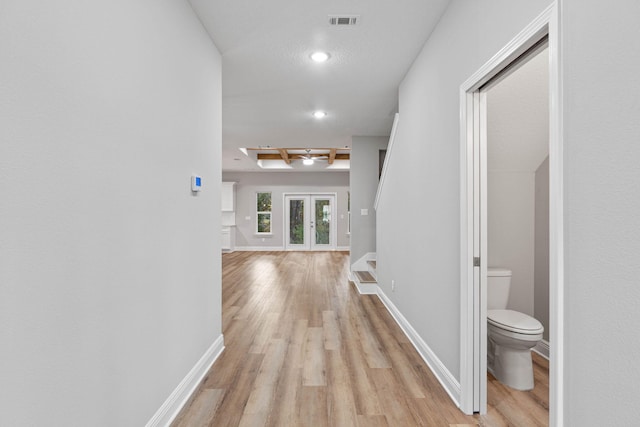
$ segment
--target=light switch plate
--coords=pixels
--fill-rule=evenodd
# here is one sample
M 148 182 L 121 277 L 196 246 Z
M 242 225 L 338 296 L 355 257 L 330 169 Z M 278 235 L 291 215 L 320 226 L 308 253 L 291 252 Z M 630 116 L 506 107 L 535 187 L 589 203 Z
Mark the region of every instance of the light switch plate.
M 202 187 L 202 179 L 201 177 L 196 175 L 192 175 L 191 180 L 191 188 L 192 192 L 197 192 L 201 191 Z

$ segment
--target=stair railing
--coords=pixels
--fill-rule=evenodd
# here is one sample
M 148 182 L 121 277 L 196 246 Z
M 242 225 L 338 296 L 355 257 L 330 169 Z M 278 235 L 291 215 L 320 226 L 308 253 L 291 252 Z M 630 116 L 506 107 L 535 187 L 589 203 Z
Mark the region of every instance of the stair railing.
M 377 210 L 382 191 L 384 184 L 387 171 L 389 165 L 393 150 L 393 146 L 399 120 L 399 113 L 395 113 L 394 119 L 391 132 L 386 155 L 384 162 L 374 203 L 374 209 Z

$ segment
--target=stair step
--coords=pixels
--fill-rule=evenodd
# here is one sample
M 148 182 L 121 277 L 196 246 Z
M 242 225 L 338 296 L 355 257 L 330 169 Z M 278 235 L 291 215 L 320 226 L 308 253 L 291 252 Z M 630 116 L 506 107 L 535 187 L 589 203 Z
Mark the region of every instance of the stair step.
M 368 272 L 364 271 L 355 271 L 354 273 L 359 283 L 376 283 L 376 279 Z
M 377 264 L 376 260 L 369 260 L 368 259 L 367 263 L 370 267 L 371 266 L 375 271 Z

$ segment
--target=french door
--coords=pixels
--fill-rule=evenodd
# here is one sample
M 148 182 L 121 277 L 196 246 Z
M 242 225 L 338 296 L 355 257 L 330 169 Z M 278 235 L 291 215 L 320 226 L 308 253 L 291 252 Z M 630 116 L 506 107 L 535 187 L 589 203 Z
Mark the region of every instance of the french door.
M 335 195 L 325 194 L 287 194 L 285 198 L 285 246 L 287 250 L 333 250 L 336 246 L 335 240 L 336 236 L 335 212 Z

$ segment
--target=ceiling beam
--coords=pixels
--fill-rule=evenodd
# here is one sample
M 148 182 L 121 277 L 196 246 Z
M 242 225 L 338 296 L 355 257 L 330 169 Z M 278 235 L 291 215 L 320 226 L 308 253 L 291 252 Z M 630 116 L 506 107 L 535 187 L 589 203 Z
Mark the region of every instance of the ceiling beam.
M 283 160 L 282 154 L 268 153 L 257 153 L 257 160 Z M 306 158 L 306 154 L 288 154 L 289 161 L 294 160 L 298 160 Z M 346 154 L 336 153 L 334 160 L 350 160 L 350 154 Z M 325 157 L 327 156 L 324 154 L 310 154 L 310 158 Z
M 333 164 L 334 161 L 336 157 L 336 150 L 335 148 L 331 148 L 330 150 L 328 162 L 329 165 Z
M 285 149 L 279 148 L 278 150 L 280 154 L 280 155 L 287 165 L 291 163 L 291 159 L 289 158 L 289 154 L 287 150 Z
M 283 149 L 290 151 L 297 150 L 305 150 L 309 149 L 314 150 L 331 150 L 327 147 L 297 147 L 299 148 L 292 147 L 288 147 Z M 267 151 L 271 150 L 276 151 L 282 148 L 277 147 L 268 147 L 244 147 L 248 151 Z M 352 149 L 348 147 L 337 147 L 334 149 L 342 151 L 349 151 Z

